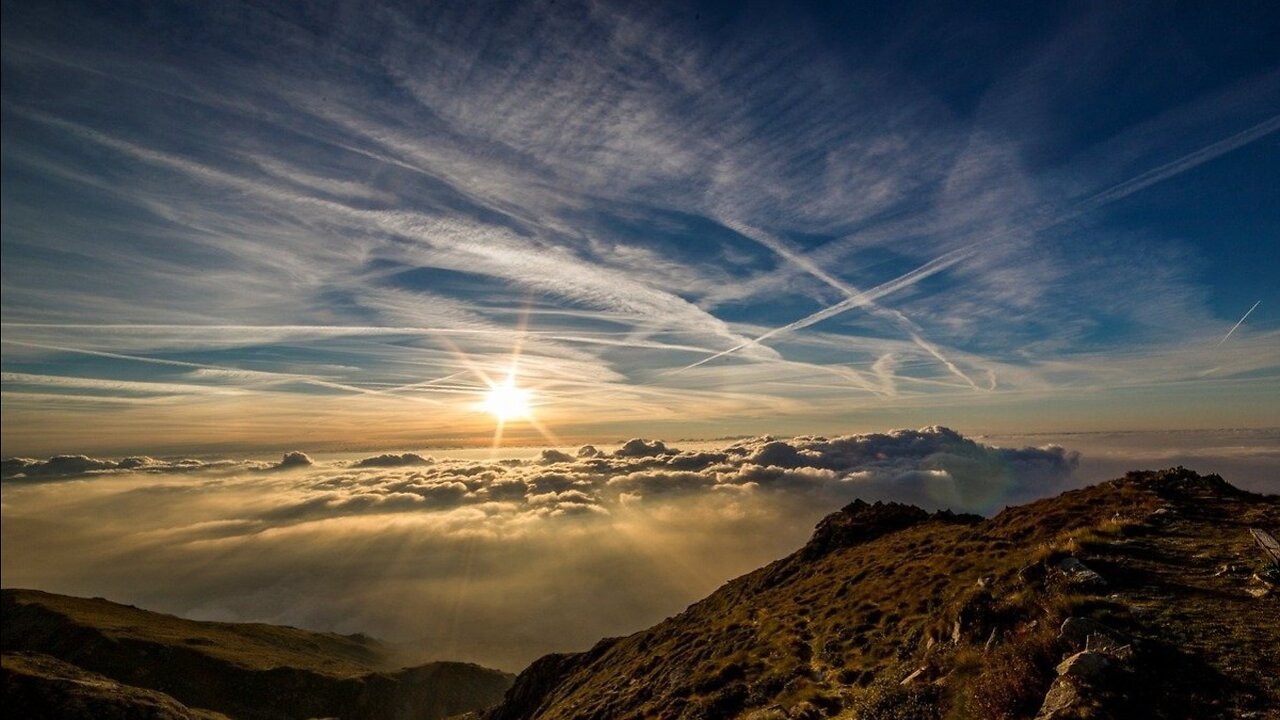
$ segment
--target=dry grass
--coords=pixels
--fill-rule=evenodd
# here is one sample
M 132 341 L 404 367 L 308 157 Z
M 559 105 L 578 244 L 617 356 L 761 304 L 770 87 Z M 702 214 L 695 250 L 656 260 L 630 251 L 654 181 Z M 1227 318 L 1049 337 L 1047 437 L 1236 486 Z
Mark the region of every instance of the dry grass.
M 551 687 L 536 718 L 645 717 L 670 718 L 721 717 L 958 718 L 1014 718 L 1035 714 L 1065 649 L 1057 640 L 1057 628 L 1068 615 L 1089 616 L 1125 631 L 1198 643 L 1196 655 L 1155 652 L 1134 681 L 1147 708 L 1164 708 L 1175 715 L 1209 707 L 1209 687 L 1226 693 L 1225 668 L 1257 667 L 1267 640 L 1280 647 L 1280 621 L 1259 626 L 1258 605 L 1239 588 L 1186 589 L 1187 558 L 1225 553 L 1223 516 L 1258 514 L 1280 522 L 1280 499 L 1235 495 L 1183 471 L 1130 477 L 1008 510 L 982 522 L 940 516 L 844 547 L 808 549 L 733 581 L 682 614 L 620 641 Z M 1067 555 L 1077 556 L 1112 581 L 1110 587 L 1076 590 L 1052 566 Z M 1154 510 L 1170 503 L 1180 504 L 1179 518 L 1201 513 L 1204 521 L 1169 532 L 1144 523 Z M 1264 696 L 1280 703 L 1280 681 L 1250 670 L 1260 699 L 1232 696 L 1240 708 L 1255 706 Z M 1161 599 L 1144 617 L 1131 611 L 1145 592 Z M 1213 618 L 1232 619 L 1234 632 L 1205 632 Z M 923 671 L 905 686 L 902 679 L 918 668 Z M 1179 612 L 1165 612 L 1173 596 Z
M 354 676 L 387 667 L 389 652 L 376 641 L 364 636 L 346 636 L 328 633 L 317 633 L 289 627 L 249 623 L 214 623 L 193 621 L 103 600 L 73 597 L 28 590 L 6 589 L 4 595 L 6 622 L 14 622 L 9 603 L 19 608 L 26 607 L 63 616 L 74 625 L 89 627 L 113 640 L 137 640 L 166 646 L 189 647 L 216 658 L 250 669 L 264 670 L 279 667 L 299 668 L 334 676 Z

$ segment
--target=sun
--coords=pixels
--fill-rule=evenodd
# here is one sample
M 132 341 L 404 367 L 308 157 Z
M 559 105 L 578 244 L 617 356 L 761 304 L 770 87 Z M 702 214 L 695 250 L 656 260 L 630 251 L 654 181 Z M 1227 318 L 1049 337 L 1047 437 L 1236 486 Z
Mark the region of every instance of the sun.
M 530 417 L 531 411 L 530 405 L 531 395 L 529 390 L 517 387 L 512 378 L 508 378 L 504 383 L 493 385 L 485 397 L 483 408 L 501 421 L 506 421 Z

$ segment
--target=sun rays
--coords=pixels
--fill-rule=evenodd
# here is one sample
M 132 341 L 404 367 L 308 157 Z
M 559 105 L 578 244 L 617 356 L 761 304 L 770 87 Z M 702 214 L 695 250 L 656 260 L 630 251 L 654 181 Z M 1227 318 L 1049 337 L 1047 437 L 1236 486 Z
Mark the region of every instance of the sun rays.
M 501 422 L 505 422 L 517 419 L 525 419 L 530 417 L 532 393 L 528 389 L 517 387 L 513 373 L 503 383 L 493 386 L 486 395 L 483 405 L 484 409 L 493 415 Z

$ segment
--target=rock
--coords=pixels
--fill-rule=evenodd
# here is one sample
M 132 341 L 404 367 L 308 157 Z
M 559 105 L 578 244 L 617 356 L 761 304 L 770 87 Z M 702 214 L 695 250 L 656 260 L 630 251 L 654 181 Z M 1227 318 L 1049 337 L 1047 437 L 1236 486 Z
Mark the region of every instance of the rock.
M 984 645 L 984 652 L 989 650 L 996 645 L 998 638 L 997 629 L 993 628 L 989 636 Z
M 1062 624 L 1059 631 L 1059 639 L 1073 649 L 1082 649 L 1088 647 L 1091 638 L 1098 638 L 1104 640 L 1107 645 L 1118 647 L 1124 644 L 1127 640 L 1123 634 L 1093 619 L 1080 617 L 1068 617 Z
M 1020 583 L 1024 585 L 1031 585 L 1039 582 L 1044 579 L 1045 569 L 1043 565 L 1039 563 L 1035 563 L 1024 567 L 1018 570 L 1017 574 L 1017 578 Z
M 1094 634 L 1088 637 L 1085 644 L 1085 651 L 1101 653 L 1112 659 L 1127 661 L 1131 659 L 1133 655 L 1132 645 L 1123 643 L 1116 639 L 1107 635 Z
M 921 676 L 924 672 L 925 668 L 921 667 L 911 673 L 900 682 L 901 685 L 907 685 L 909 684 Z
M 1062 661 L 1055 669 L 1060 677 L 1066 677 L 1087 682 L 1096 679 L 1111 666 L 1111 662 L 1106 655 L 1100 652 L 1086 650 L 1074 654 Z
M 1080 689 L 1062 679 L 1057 679 L 1051 686 L 1045 697 L 1039 712 L 1035 717 L 1035 720 L 1059 720 L 1073 716 L 1073 710 L 1083 701 Z
M 1106 586 L 1106 582 L 1098 573 L 1089 568 L 1077 558 L 1069 556 L 1062 559 L 1058 564 L 1058 568 L 1070 584 L 1082 588 Z

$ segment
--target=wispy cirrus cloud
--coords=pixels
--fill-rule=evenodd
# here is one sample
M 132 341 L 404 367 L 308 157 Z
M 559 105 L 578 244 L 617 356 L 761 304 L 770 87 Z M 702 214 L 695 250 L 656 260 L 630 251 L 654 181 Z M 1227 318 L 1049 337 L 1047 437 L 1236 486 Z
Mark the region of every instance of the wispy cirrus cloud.
M 1125 18 L 1136 37 L 1160 27 L 1119 8 L 1045 22 L 1045 35 L 1017 39 L 1007 69 L 921 71 L 918 49 L 960 53 L 910 22 L 885 31 L 896 40 L 884 46 L 832 44 L 819 9 L 690 14 L 683 8 L 576 4 L 415 8 L 387 1 L 317 16 L 245 5 L 194 10 L 204 31 L 178 44 L 166 30 L 189 21 L 162 10 L 150 30 L 83 5 L 5 10 L 3 332 L 6 441 L 34 449 L 69 449 L 80 440 L 69 417 L 42 416 L 40 396 L 118 398 L 111 410 L 127 427 L 168 428 L 163 443 L 207 443 L 210 434 L 136 399 L 188 385 L 209 419 L 231 417 L 246 397 L 275 409 L 257 415 L 262 443 L 287 444 L 285 414 L 307 408 L 333 443 L 349 435 L 344 414 L 367 426 L 403 423 L 429 405 L 431 415 L 394 432 L 435 432 L 448 441 L 482 441 L 492 428 L 474 409 L 486 376 L 503 375 L 516 357 L 549 420 L 576 436 L 612 436 L 627 422 L 704 433 L 725 423 L 756 431 L 767 414 L 784 429 L 872 422 L 894 408 L 969 408 L 987 423 L 1021 424 L 1030 410 L 1022 399 L 1131 387 L 1152 378 L 1226 400 L 1225 391 L 1203 390 L 1206 370 L 1266 390 L 1276 373 L 1274 321 L 1261 312 L 1236 333 L 1226 363 L 1186 346 L 1224 335 L 1239 315 L 1218 305 L 1233 284 L 1201 269 L 1222 261 L 1216 244 L 1155 223 L 1221 163 L 1274 152 L 1278 73 L 1257 61 L 1172 90 L 1157 79 L 1130 89 L 1148 102 L 1103 121 L 1066 103 L 1098 103 L 1134 55 L 1178 64 L 1160 43 L 1117 44 L 1108 13 Z M 1245 211 L 1204 211 L 1245 236 L 1267 234 L 1269 220 Z M 37 448 L 27 428 L 44 417 L 55 431 Z M 1191 56 L 1235 51 L 1206 41 Z M 1156 207 L 1136 229 L 1131 217 L 1146 202 Z M 1061 62 L 1084 47 L 1089 62 Z M 1240 422 L 1270 422 L 1261 409 Z

